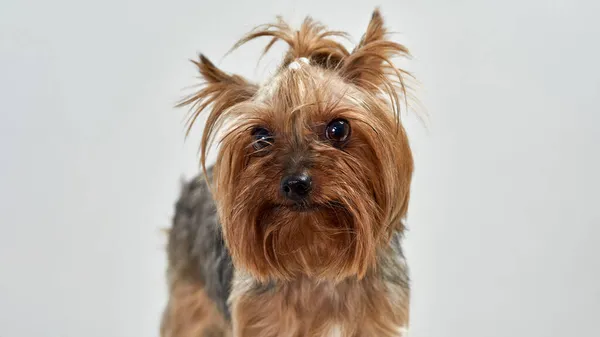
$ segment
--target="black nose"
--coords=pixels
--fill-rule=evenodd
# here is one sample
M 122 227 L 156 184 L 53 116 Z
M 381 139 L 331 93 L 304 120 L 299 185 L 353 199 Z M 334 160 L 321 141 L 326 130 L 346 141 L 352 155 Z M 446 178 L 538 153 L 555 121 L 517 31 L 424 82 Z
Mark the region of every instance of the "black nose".
M 284 196 L 289 199 L 295 201 L 300 201 L 304 199 L 309 195 L 311 188 L 311 177 L 306 174 L 297 174 L 284 177 L 281 182 L 281 191 Z

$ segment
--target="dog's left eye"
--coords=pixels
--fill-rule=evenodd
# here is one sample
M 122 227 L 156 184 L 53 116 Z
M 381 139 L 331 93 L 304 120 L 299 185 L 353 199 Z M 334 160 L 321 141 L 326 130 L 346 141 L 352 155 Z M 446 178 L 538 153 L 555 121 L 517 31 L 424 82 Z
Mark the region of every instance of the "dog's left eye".
M 348 121 L 344 119 L 335 119 L 328 124 L 325 131 L 325 134 L 328 139 L 337 143 L 343 143 L 349 138 L 351 130 L 350 125 Z
M 252 134 L 254 140 L 253 145 L 253 146 L 256 150 L 260 150 L 272 144 L 273 144 L 274 140 L 273 136 L 269 130 L 265 128 L 259 127 L 253 129 Z

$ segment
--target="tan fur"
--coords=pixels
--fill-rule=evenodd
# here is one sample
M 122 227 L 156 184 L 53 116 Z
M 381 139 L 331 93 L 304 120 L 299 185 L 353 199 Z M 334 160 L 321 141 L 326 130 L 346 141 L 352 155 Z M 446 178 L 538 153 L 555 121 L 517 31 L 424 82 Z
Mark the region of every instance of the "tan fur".
M 163 315 L 161 327 L 161 337 L 227 337 L 231 336 L 231 328 L 226 322 L 222 314 L 218 310 L 213 302 L 209 299 L 200 285 L 191 281 L 176 280 L 172 285 L 170 291 L 169 301 Z
M 233 312 L 235 319 L 235 336 L 254 337 L 330 337 L 333 329 L 339 329 L 341 337 L 399 337 L 400 328 L 408 325 L 409 300 L 405 289 L 394 289 L 393 285 L 387 284 L 376 278 L 368 277 L 362 280 L 348 280 L 340 283 L 324 282 L 318 283 L 302 278 L 255 296 L 247 288 L 252 281 L 244 277 L 238 277 L 232 296 Z

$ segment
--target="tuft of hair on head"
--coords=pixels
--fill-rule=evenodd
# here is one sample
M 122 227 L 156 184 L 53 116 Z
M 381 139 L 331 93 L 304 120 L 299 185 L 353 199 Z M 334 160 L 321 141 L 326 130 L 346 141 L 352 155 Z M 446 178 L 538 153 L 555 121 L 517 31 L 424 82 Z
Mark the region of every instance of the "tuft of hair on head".
M 292 29 L 279 15 L 274 23 L 270 23 L 258 26 L 239 40 L 231 49 L 230 52 L 240 47 L 246 43 L 257 38 L 264 37 L 270 37 L 271 39 L 264 49 L 261 57 L 267 54 L 278 41 L 284 41 L 289 47 L 281 64 L 281 68 L 287 67 L 292 62 L 297 59 L 304 58 L 308 59 L 313 64 L 329 69 L 337 68 L 341 64 L 342 60 L 350 54 L 341 42 L 335 39 L 348 39 L 348 34 L 341 31 L 334 31 L 328 30 L 326 26 L 316 21 L 310 16 L 306 17 L 298 30 Z

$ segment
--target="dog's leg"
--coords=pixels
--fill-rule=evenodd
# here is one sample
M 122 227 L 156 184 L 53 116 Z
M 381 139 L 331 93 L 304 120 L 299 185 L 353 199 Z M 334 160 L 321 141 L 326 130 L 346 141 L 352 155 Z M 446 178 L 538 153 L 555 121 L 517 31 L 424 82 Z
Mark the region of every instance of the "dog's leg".
M 187 281 L 176 281 L 171 286 L 169 301 L 163 315 L 161 327 L 161 337 L 230 337 L 231 333 L 229 325 L 213 301 L 209 298 L 201 285 L 191 283 Z

